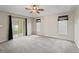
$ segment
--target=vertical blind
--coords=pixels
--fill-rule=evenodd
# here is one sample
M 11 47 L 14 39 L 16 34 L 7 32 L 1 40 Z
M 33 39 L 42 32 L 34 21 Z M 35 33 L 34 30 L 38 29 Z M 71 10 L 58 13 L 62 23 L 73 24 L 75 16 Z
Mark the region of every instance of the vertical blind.
M 25 19 L 23 18 L 16 17 L 12 17 L 12 23 L 13 33 L 13 37 L 25 36 L 24 35 L 26 34 L 25 31 L 26 33 L 25 28 L 26 30 L 25 25 Z

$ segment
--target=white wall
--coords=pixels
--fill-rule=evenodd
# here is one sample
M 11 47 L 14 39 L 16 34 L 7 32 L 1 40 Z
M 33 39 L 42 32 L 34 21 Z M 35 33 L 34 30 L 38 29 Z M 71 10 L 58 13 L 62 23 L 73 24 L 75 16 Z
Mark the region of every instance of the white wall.
M 34 17 L 32 20 L 32 34 L 35 35 L 36 35 L 36 19 Z
M 52 37 L 55 37 L 63 39 L 72 40 L 73 42 L 74 38 L 74 25 L 73 12 L 65 12 L 67 13 L 62 13 L 54 15 L 52 15 L 41 17 L 41 32 L 38 34 L 41 35 Z M 69 15 L 68 26 L 68 35 L 62 35 L 58 33 L 58 20 L 57 22 L 58 16 L 62 16 L 63 15 Z
M 0 12 L 0 25 L 2 25 L 2 27 L 0 27 L 0 42 L 8 40 L 8 22 L 9 24 L 8 19 L 8 15 L 5 13 Z
M 32 21 L 33 23 L 33 19 L 31 18 L 27 18 L 27 35 L 32 35 L 33 26 Z
M 74 22 L 75 26 L 75 41 L 78 48 L 79 48 L 79 5 L 75 11 L 75 16 L 74 14 L 75 18 L 75 24 Z

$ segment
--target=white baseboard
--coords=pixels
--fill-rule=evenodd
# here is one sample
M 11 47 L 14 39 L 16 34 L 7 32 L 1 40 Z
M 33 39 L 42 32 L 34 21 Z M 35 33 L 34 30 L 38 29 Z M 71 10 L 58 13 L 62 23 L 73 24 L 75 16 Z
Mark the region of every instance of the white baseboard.
M 69 41 L 73 43 L 75 43 L 75 41 L 66 39 L 64 39 L 56 37 L 51 37 L 43 35 L 37 35 L 40 36 L 46 37 L 50 38 L 57 39 Z

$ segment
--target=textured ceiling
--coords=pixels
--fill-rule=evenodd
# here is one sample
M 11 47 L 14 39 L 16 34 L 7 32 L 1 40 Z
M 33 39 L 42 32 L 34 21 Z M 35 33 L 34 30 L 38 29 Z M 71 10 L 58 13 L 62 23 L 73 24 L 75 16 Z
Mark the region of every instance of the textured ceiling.
M 39 13 L 41 14 L 34 14 L 29 12 L 31 11 L 27 10 L 24 9 L 29 6 L 26 5 L 0 5 L 0 10 L 3 11 L 12 13 L 21 15 L 25 16 L 34 17 L 44 16 L 48 15 L 55 14 L 63 12 L 67 12 L 73 9 L 74 6 L 70 5 L 40 5 L 39 7 L 44 9 L 46 10 Z

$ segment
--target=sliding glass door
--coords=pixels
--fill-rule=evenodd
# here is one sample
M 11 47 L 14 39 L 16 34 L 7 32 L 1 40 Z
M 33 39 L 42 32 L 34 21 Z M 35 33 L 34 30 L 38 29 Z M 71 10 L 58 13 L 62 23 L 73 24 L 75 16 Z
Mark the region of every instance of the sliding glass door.
M 20 37 L 20 36 L 24 36 L 25 34 L 25 19 L 22 18 L 12 17 L 12 24 L 13 34 L 13 38 Z

